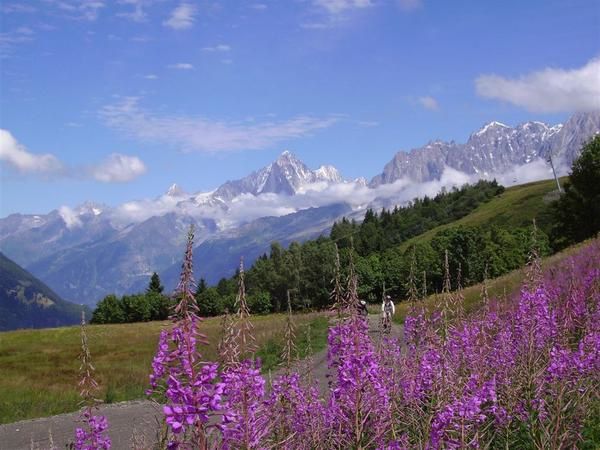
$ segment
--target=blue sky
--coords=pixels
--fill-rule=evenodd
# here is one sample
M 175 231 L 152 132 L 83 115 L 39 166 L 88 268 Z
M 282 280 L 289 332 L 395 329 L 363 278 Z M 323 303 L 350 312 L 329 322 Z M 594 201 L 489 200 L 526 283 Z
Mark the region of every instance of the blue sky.
M 127 200 L 156 197 L 175 182 L 189 192 L 213 189 L 226 180 L 241 177 L 271 161 L 288 148 L 312 168 L 331 163 L 347 178 L 375 176 L 398 150 L 408 150 L 434 139 L 465 141 L 470 133 L 493 119 L 513 125 L 530 119 L 558 123 L 574 112 L 599 106 L 600 4 L 596 1 L 506 1 L 502 2 L 421 0 L 296 0 L 280 1 L 60 0 L 18 1 L 2 1 L 0 47 L 1 80 L 0 103 L 0 218 L 12 213 L 45 213 L 62 205 L 74 206 L 89 199 L 115 206 Z

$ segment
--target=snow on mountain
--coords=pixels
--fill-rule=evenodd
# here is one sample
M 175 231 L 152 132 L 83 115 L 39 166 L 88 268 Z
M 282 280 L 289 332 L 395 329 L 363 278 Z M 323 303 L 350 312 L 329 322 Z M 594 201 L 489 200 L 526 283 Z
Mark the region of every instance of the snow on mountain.
M 489 131 L 491 131 L 496 132 L 501 131 L 502 128 L 510 128 L 510 127 L 506 125 L 496 121 L 493 121 L 483 126 L 480 130 L 475 133 L 476 136 L 481 136 L 485 134 Z
M 315 180 L 329 182 L 334 183 L 338 183 L 343 182 L 342 176 L 339 172 L 334 166 L 328 165 L 323 165 L 314 172 Z
M 291 195 L 295 195 L 308 185 L 317 182 L 338 183 L 344 181 L 336 168 L 332 166 L 323 166 L 314 171 L 310 169 L 290 151 L 284 151 L 276 160 L 267 166 L 241 179 L 226 182 L 215 191 L 213 196 L 227 202 L 243 194 L 261 195 L 267 193 Z
M 546 159 L 551 152 L 559 167 L 565 172 L 577 156 L 584 142 L 600 130 L 600 111 L 596 112 L 575 114 L 565 123 L 552 126 L 536 121 L 527 122 L 513 127 L 494 121 L 487 124 L 470 136 L 466 143 L 458 144 L 453 142 L 435 141 L 407 152 L 399 151 L 384 168 L 383 172 L 372 179 L 369 186 L 374 187 L 406 178 L 416 182 L 422 182 L 439 179 L 447 166 L 468 174 L 483 176 L 489 176 L 493 174 L 501 174 L 539 159 Z
M 172 197 L 182 197 L 186 194 L 185 193 L 181 187 L 175 183 L 173 183 L 166 192 L 165 195 Z
M 107 209 L 106 205 L 101 204 L 89 201 L 87 201 L 75 208 L 74 211 L 78 216 L 83 216 L 87 215 L 94 216 L 98 216 L 103 213 L 105 209 Z

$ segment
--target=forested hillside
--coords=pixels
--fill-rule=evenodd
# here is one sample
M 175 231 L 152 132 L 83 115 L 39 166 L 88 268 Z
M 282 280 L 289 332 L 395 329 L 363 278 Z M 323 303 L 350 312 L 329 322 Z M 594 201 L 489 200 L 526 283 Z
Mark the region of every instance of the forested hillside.
M 53 327 L 76 324 L 80 319 L 81 306 L 70 303 L 63 300 L 43 283 L 0 252 L 0 331 L 22 328 L 32 328 Z
M 419 273 L 427 272 L 426 284 L 427 292 L 431 293 L 441 289 L 442 279 L 441 269 L 445 250 L 449 252 L 453 279 L 461 272 L 462 283 L 466 285 L 481 281 L 485 275 L 493 277 L 522 266 L 526 260 L 532 234 L 532 220 L 550 206 L 543 197 L 554 188 L 552 183 L 544 182 L 521 186 L 506 190 L 495 182 L 481 181 L 476 184 L 441 193 L 433 198 L 417 199 L 407 206 L 379 212 L 368 210 L 362 223 L 344 219 L 334 225 L 329 237 L 323 237 L 301 244 L 293 243 L 286 249 L 277 243 L 272 244 L 270 254 L 261 256 L 245 273 L 250 305 L 254 312 L 280 311 L 284 306 L 289 289 L 294 308 L 321 308 L 330 304 L 330 291 L 336 263 L 336 245 L 339 250 L 341 267 L 347 269 L 351 255 L 359 280 L 359 295 L 370 302 L 379 302 L 385 285 L 386 292 L 398 299 L 405 297 L 413 247 Z M 196 297 L 203 314 L 210 315 L 222 313 L 226 307 L 232 309 L 236 290 L 236 277 L 221 280 L 214 288 L 201 283 Z M 512 215 L 520 217 L 518 222 L 499 220 L 494 216 L 470 226 L 467 218 L 481 216 L 481 211 L 498 209 L 500 215 L 506 207 L 512 208 Z M 550 252 L 546 231 L 538 229 L 536 238 L 542 255 Z M 431 234 L 431 239 L 406 247 L 411 238 Z M 542 206 L 530 208 L 530 200 Z M 463 224 L 453 226 L 462 220 Z

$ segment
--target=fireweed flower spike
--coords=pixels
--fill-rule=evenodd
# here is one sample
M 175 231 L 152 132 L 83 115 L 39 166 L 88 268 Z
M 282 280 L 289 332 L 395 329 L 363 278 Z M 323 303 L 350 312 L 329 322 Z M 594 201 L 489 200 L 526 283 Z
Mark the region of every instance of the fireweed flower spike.
M 331 308 L 337 312 L 338 320 L 342 316 L 344 292 L 342 285 L 341 278 L 341 271 L 339 249 L 337 243 L 335 245 L 334 277 L 332 281 L 333 288 L 330 294 L 330 298 L 332 302 L 332 306 Z
M 259 448 L 259 444 L 266 437 L 269 429 L 266 412 L 264 408 L 265 380 L 260 373 L 260 361 L 253 358 L 256 348 L 245 290 L 243 259 L 240 263 L 238 282 L 238 294 L 236 301 L 238 309 L 236 321 L 235 346 L 240 357 L 248 356 L 247 360 L 238 362 L 222 371 L 221 376 L 221 382 L 217 385 L 224 398 L 222 408 L 222 418 L 219 428 L 221 432 L 221 447 L 225 449 L 243 448 L 248 449 Z
M 283 350 L 281 356 L 282 363 L 287 374 L 289 374 L 291 369 L 292 363 L 298 352 L 295 342 L 296 338 L 295 332 L 295 328 L 292 317 L 292 312 L 290 294 L 290 290 L 287 290 L 287 312 L 285 325 L 284 338 L 285 341 Z
M 245 287 L 245 277 L 243 259 L 241 257 L 240 262 L 238 278 L 238 293 L 236 299 L 237 312 L 235 325 L 236 333 L 235 340 L 238 353 L 240 358 L 253 357 L 256 350 L 256 340 L 254 336 L 254 328 L 250 319 L 250 313 L 247 301 Z
M 235 339 L 236 338 L 234 317 L 226 310 L 221 323 L 221 338 L 218 347 L 219 360 L 222 368 L 224 370 L 233 366 L 239 362 L 239 354 Z
M 111 449 L 111 441 L 106 432 L 108 428 L 108 422 L 104 416 L 97 416 L 93 415 L 93 410 L 97 405 L 98 401 L 94 396 L 98 389 L 98 385 L 93 376 L 95 369 L 91 362 L 91 355 L 89 349 L 87 338 L 85 316 L 85 312 L 82 311 L 81 325 L 80 382 L 79 380 L 80 395 L 85 406 L 80 418 L 84 426 L 76 428 L 74 447 L 77 450 L 86 450 L 107 449 Z
M 168 432 L 168 449 L 185 448 L 207 448 L 209 444 L 208 432 L 209 428 L 208 424 L 211 414 L 220 409 L 221 395 L 221 388 L 216 382 L 218 364 L 202 362 L 198 347 L 198 343 L 206 343 L 206 337 L 198 331 L 200 319 L 194 297 L 193 260 L 193 248 L 194 230 L 191 226 L 189 232 L 179 285 L 174 294 L 178 302 L 174 308 L 172 316 L 173 323 L 172 327 L 161 332 L 157 352 L 152 363 L 153 372 L 150 376 L 150 387 L 149 394 L 156 393 L 164 396 L 165 403 L 163 409 Z

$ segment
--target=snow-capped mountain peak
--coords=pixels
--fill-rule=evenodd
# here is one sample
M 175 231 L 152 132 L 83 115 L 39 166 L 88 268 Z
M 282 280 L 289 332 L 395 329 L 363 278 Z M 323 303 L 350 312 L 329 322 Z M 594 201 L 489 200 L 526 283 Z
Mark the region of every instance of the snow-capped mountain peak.
M 304 183 L 312 181 L 312 173 L 310 169 L 290 151 L 286 150 L 277 158 L 277 160 L 268 167 L 269 176 L 273 176 L 277 173 L 277 169 L 274 166 L 281 169 L 282 174 L 289 183 L 294 187 L 298 187 Z
M 283 162 L 291 160 L 295 160 L 297 159 L 295 155 L 291 152 L 288 150 L 284 150 L 279 156 L 276 161 L 276 163 Z
M 175 197 L 181 197 L 185 195 L 185 193 L 180 186 L 175 183 L 173 183 L 166 192 L 165 194 L 166 196 Z
M 316 181 L 324 181 L 334 183 L 339 183 L 343 181 L 338 169 L 331 165 L 324 165 L 315 170 L 314 173 Z
M 512 128 L 500 122 L 496 121 L 492 121 L 482 127 L 482 128 L 473 134 L 476 136 L 481 136 L 485 134 L 490 131 L 495 131 L 503 128 L 507 129 Z
M 79 216 L 87 215 L 98 216 L 105 210 L 105 206 L 91 201 L 87 201 L 79 205 L 75 210 L 76 214 Z
M 259 170 L 241 179 L 226 182 L 216 190 L 214 194 L 224 200 L 229 201 L 242 194 L 259 195 L 268 193 L 294 195 L 302 191 L 304 186 L 320 181 L 325 181 L 331 183 L 341 182 L 341 177 L 338 171 L 332 166 L 325 166 L 313 171 L 290 151 L 286 150 L 278 156 L 276 160 Z

